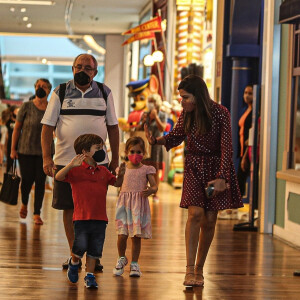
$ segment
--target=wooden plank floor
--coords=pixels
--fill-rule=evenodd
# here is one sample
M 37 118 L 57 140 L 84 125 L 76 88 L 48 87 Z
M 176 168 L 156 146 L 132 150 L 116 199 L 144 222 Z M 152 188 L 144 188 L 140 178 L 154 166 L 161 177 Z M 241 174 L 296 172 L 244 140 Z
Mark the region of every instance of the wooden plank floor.
M 115 203 L 117 196 L 115 188 L 110 189 L 108 195 L 108 215 L 110 222 L 108 226 L 102 261 L 104 271 L 96 275 L 99 286 L 99 290 L 86 290 L 83 284 L 84 272 L 81 272 L 78 284 L 70 284 L 66 277 L 66 271 L 61 271 L 61 264 L 69 255 L 62 223 L 62 213 L 51 208 L 51 192 L 46 192 L 42 216 L 45 222 L 44 226 L 34 226 L 31 218 L 32 208 L 32 201 L 26 222 L 21 223 L 18 214 L 19 207 L 10 207 L 0 202 L 0 299 L 107 299 L 111 300 L 136 299 L 182 299 L 186 300 L 213 299 L 300 299 L 300 277 L 293 277 L 293 270 L 300 267 L 300 251 L 270 236 L 249 232 L 233 232 L 232 228 L 236 221 L 219 220 L 215 237 L 209 254 L 204 272 L 206 287 L 187 290 L 182 285 L 185 268 L 184 228 L 188 211 L 178 208 L 181 191 L 175 190 L 166 184 L 161 184 L 159 194 L 161 199 L 159 203 L 151 203 L 153 226 L 153 240 L 142 241 L 142 250 L 140 263 L 143 274 L 142 278 L 130 278 L 128 267 L 122 277 L 113 277 L 112 270 L 117 258 L 116 235 L 114 228 Z

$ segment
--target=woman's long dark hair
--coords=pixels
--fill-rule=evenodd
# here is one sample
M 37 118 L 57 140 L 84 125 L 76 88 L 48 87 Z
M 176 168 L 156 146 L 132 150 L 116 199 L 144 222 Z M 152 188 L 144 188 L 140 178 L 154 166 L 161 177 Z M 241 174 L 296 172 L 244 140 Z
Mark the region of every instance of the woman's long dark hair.
M 178 87 L 178 90 L 182 89 L 188 93 L 192 94 L 195 98 L 196 102 L 195 105 L 195 109 L 191 112 L 185 112 L 183 121 L 184 129 L 186 133 L 190 133 L 195 124 L 198 134 L 203 134 L 208 132 L 211 128 L 212 124 L 211 105 L 211 101 L 207 87 L 203 79 L 196 75 L 188 75 L 181 81 Z

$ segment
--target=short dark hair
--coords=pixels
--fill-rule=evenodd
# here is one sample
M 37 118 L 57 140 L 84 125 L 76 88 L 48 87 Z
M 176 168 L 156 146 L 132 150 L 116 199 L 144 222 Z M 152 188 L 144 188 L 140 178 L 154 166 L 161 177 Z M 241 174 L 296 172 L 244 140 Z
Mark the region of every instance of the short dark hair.
M 75 58 L 73 62 L 73 66 L 75 66 L 76 61 L 79 57 L 83 55 L 90 56 L 92 59 L 93 60 L 95 69 L 97 69 L 98 65 L 98 63 L 96 59 L 93 55 L 85 53 L 82 53 L 77 56 Z
M 52 87 L 52 85 L 48 79 L 42 78 L 38 78 L 40 79 L 37 79 L 34 85 L 35 88 L 36 86 L 38 82 L 38 81 L 42 81 L 46 83 L 49 90 L 51 91 Z
M 144 154 L 146 154 L 145 142 L 144 141 L 141 137 L 137 136 L 133 136 L 135 137 L 130 137 L 126 142 L 125 149 L 125 153 L 128 153 L 130 148 L 136 145 L 140 145 L 141 148 Z
M 82 134 L 84 135 L 80 135 L 74 142 L 74 149 L 77 155 L 78 154 L 82 154 L 83 149 L 84 150 L 88 152 L 91 148 L 94 145 L 99 144 L 103 144 L 103 141 L 101 137 L 97 135 L 93 134 Z

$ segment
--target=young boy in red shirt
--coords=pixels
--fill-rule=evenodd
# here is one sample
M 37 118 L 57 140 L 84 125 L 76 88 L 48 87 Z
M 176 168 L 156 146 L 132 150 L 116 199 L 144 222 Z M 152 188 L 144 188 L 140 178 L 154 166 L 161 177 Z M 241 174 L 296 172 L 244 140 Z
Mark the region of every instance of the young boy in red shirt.
M 67 273 L 68 279 L 73 283 L 78 282 L 78 274 L 79 262 L 86 251 L 86 275 L 84 279 L 86 288 L 97 288 L 98 286 L 93 273 L 94 271 L 96 259 L 101 258 L 105 236 L 105 232 L 108 221 L 106 213 L 106 197 L 108 185 L 113 185 L 119 187 L 122 185 L 125 169 L 125 163 L 121 164 L 117 179 L 107 168 L 96 164 L 105 159 L 105 153 L 103 149 L 103 141 L 99 136 L 92 134 L 85 134 L 78 137 L 74 143 L 74 148 L 77 155 L 72 160 L 69 164 L 59 171 L 55 176 L 56 180 L 69 182 L 71 184 L 74 206 L 73 220 L 75 237 L 72 249 L 72 256 L 69 260 L 69 265 Z

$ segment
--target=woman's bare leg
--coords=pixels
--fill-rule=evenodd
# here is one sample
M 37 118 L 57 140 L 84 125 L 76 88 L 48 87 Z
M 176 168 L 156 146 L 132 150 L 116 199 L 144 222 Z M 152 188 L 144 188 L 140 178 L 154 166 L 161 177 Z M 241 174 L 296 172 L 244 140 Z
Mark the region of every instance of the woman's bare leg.
M 207 211 L 202 219 L 201 224 L 200 240 L 198 249 L 196 265 L 195 272 L 195 283 L 198 285 L 203 285 L 204 281 L 203 274 L 203 269 L 208 252 L 214 236 L 217 217 L 218 212 L 216 211 Z
M 185 230 L 186 252 L 187 265 L 186 270 L 186 274 L 185 278 L 184 285 L 193 285 L 194 281 L 194 268 L 197 250 L 199 240 L 199 236 L 201 221 L 204 216 L 205 212 L 203 208 L 198 207 L 194 206 L 190 206 L 188 209 L 188 217 Z

